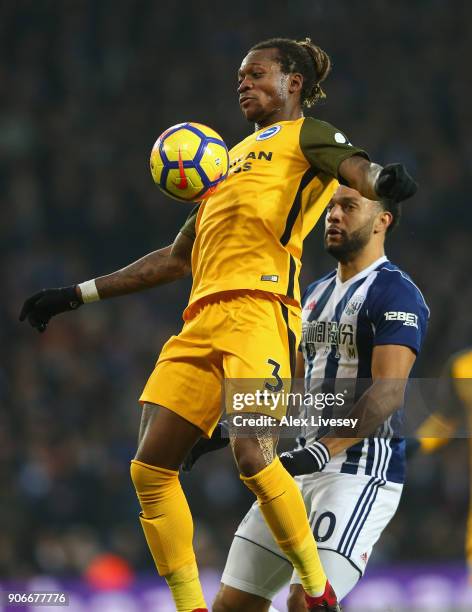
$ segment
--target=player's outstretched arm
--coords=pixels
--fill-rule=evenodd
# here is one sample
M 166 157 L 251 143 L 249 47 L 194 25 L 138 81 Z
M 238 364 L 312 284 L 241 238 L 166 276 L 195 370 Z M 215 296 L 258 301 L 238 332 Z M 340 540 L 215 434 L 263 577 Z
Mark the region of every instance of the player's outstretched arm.
M 99 299 L 103 299 L 120 296 L 165 284 L 184 277 L 191 274 L 191 253 L 193 245 L 193 240 L 184 234 L 179 233 L 173 244 L 148 254 L 140 259 L 121 269 L 108 275 L 95 279 Z
M 416 193 L 418 185 L 409 174 L 403 164 L 389 164 L 383 167 L 364 158 L 359 155 L 354 155 L 341 162 L 338 172 L 340 176 L 348 182 L 349 186 L 356 189 L 365 197 L 372 200 L 388 199 L 393 202 L 399 202 L 408 199 Z
M 60 313 L 76 309 L 85 303 L 136 292 L 170 282 L 191 274 L 191 253 L 194 239 L 180 232 L 172 245 L 152 252 L 122 269 L 112 273 L 81 284 L 60 288 L 44 289 L 28 298 L 24 303 L 19 316 L 20 321 L 27 319 L 31 326 L 35 328 L 40 332 L 44 332 L 51 318 Z
M 383 422 L 396 410 L 403 404 L 404 392 L 408 377 L 416 357 L 415 353 L 408 347 L 400 345 L 382 345 L 374 347 L 372 359 L 372 373 L 373 383 L 356 403 L 346 418 L 355 419 L 357 424 L 354 430 L 345 428 L 336 428 L 331 431 L 329 436 L 325 436 L 308 447 L 286 453 L 282 453 L 281 460 L 285 468 L 294 476 L 321 471 L 333 456 L 349 448 L 366 437 L 372 435 Z

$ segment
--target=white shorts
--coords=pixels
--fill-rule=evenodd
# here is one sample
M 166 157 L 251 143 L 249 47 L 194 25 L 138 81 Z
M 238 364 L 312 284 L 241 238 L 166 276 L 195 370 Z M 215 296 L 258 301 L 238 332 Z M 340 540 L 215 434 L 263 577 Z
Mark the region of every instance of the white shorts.
M 396 511 L 400 500 L 403 485 L 368 476 L 339 473 L 318 473 L 296 479 L 301 489 L 312 529 L 318 544 L 318 550 L 328 578 L 340 599 L 349 592 L 364 572 L 373 547 Z M 288 560 L 279 548 L 265 522 L 256 502 L 250 509 L 236 531 L 223 574 L 222 583 L 272 601 L 274 596 L 290 579 L 292 583 L 301 583 Z

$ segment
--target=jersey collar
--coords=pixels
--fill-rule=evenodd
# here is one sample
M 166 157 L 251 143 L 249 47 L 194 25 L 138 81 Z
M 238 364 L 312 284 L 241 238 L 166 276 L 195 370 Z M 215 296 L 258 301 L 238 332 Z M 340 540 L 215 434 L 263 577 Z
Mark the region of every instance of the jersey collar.
M 342 282 L 338 275 L 336 271 L 336 285 L 342 287 L 349 287 L 353 283 L 362 278 L 367 276 L 380 265 L 388 261 L 388 258 L 384 255 L 383 255 L 368 266 L 346 281 Z

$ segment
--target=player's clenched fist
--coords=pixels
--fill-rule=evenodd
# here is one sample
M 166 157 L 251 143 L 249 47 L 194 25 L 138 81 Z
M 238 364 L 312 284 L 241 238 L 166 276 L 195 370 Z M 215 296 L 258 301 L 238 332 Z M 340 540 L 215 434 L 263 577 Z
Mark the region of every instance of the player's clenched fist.
M 40 332 L 44 332 L 50 319 L 54 316 L 60 313 L 76 309 L 83 304 L 82 298 L 78 295 L 75 285 L 69 287 L 48 289 L 44 289 L 28 298 L 24 303 L 20 313 L 19 320 L 23 322 L 26 318 L 31 326 L 35 328 Z
M 385 198 L 394 202 L 399 202 L 409 198 L 416 193 L 418 186 L 414 180 L 409 174 L 403 164 L 396 163 L 386 165 L 380 172 L 375 185 L 375 191 L 381 199 Z

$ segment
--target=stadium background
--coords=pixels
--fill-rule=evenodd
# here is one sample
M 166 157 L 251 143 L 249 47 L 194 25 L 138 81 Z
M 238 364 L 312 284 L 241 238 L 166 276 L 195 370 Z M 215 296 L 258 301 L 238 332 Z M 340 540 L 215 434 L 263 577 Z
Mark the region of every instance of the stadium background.
M 178 329 L 189 286 L 186 282 L 84 308 L 54 321 L 42 336 L 16 320 L 24 298 L 42 287 L 66 285 L 106 273 L 172 241 L 189 209 L 164 197 L 152 183 L 148 168 L 148 154 L 157 135 L 168 126 L 187 119 L 207 123 L 219 131 L 231 147 L 250 130 L 239 112 L 236 93 L 236 71 L 246 50 L 257 41 L 275 35 L 311 37 L 331 54 L 334 68 L 325 85 L 328 100 L 313 113 L 333 123 L 380 162 L 404 161 L 422 186 L 417 196 L 405 205 L 402 225 L 389 241 L 388 255 L 415 278 L 433 311 L 429 332 L 416 372 L 418 376 L 435 377 L 449 354 L 472 342 L 470 256 L 471 87 L 467 63 L 472 54 L 472 4 L 461 0 L 370 1 L 328 0 L 209 2 L 159 2 L 147 0 L 54 1 L 0 1 L 0 195 L 2 203 L 0 234 L 2 285 L 0 344 L 0 580 L 27 579 L 39 575 L 60 578 L 94 576 L 92 562 L 106 552 L 126 560 L 133 572 L 148 572 L 153 568 L 137 519 L 138 507 L 129 477 L 129 461 L 135 449 L 139 415 L 136 399 L 164 340 Z M 370 569 L 427 562 L 462 563 L 468 493 L 467 442 L 456 440 L 437 456 L 412 460 L 401 508 L 377 547 Z M 203 459 L 194 474 L 183 478 L 197 526 L 196 548 L 201 568 L 221 570 L 234 529 L 252 499 L 240 483 L 228 451 Z M 302 285 L 334 266 L 322 251 L 320 227 L 306 242 Z

